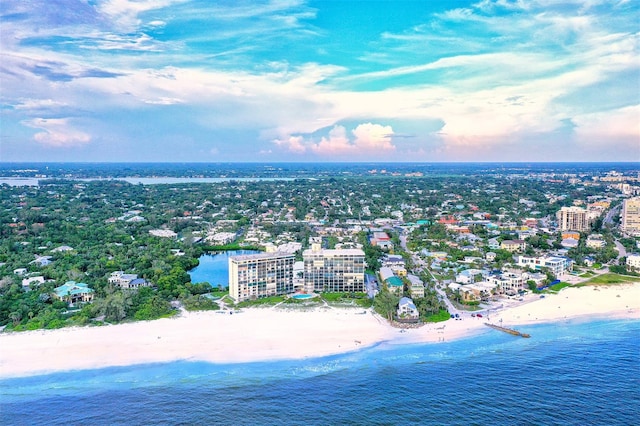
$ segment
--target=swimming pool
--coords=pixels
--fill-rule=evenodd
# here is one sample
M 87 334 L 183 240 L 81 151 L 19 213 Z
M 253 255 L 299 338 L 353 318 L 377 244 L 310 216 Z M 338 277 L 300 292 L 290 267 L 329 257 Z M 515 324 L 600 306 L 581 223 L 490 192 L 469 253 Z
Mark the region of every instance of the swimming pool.
M 296 294 L 290 297 L 294 298 L 292 299 L 300 300 L 304 300 L 313 298 L 316 295 L 312 294 Z

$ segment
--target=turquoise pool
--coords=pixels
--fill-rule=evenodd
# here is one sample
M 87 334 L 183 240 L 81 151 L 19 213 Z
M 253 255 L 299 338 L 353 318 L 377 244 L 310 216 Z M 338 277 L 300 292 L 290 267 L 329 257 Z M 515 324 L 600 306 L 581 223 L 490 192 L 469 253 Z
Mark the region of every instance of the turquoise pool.
M 304 300 L 309 299 L 315 297 L 315 295 L 311 294 L 296 294 L 292 296 L 291 297 L 297 300 Z

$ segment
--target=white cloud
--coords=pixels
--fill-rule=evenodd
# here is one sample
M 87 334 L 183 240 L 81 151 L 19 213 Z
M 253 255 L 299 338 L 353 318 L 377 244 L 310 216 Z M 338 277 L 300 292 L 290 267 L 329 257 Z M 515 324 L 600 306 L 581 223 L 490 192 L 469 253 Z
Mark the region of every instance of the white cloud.
M 346 129 L 342 126 L 334 126 L 327 137 L 322 137 L 319 143 L 312 145 L 312 151 L 321 155 L 331 155 L 351 153 L 355 151 L 354 146 L 350 142 L 346 135 Z
M 293 153 L 297 154 L 301 154 L 305 152 L 306 148 L 303 143 L 304 139 L 302 136 L 291 136 L 284 139 L 276 139 L 273 141 L 276 145 L 281 147 L 287 151 Z
M 572 121 L 576 126 L 574 130 L 579 140 L 583 141 L 590 145 L 594 143 L 605 145 L 609 144 L 611 140 L 620 141 L 627 141 L 633 143 L 637 150 L 636 160 L 640 159 L 640 105 L 631 106 L 613 110 L 581 115 L 573 118 Z
M 341 125 L 335 125 L 326 136 L 321 137 L 319 141 L 315 142 L 310 138 L 306 139 L 302 136 L 290 136 L 286 138 L 277 139 L 273 141 L 276 145 L 288 152 L 296 154 L 311 152 L 321 157 L 347 158 L 373 158 L 378 157 L 382 154 L 394 151 L 396 147 L 392 143 L 393 130 L 391 126 L 369 123 L 362 123 L 351 131 L 352 139 L 348 136 L 346 128 Z
M 186 0 L 109 0 L 98 5 L 98 10 L 103 14 L 109 17 L 113 23 L 124 30 L 134 30 L 139 26 L 141 22 L 137 15 L 148 11 L 167 7 L 173 4 L 184 2 Z
M 44 130 L 34 135 L 34 140 L 43 145 L 56 148 L 61 148 L 81 146 L 88 143 L 92 140 L 90 135 L 74 128 L 70 125 L 67 118 L 54 119 L 35 118 L 35 119 L 22 121 L 24 124 L 30 127 Z
M 391 151 L 395 150 L 395 146 L 392 143 L 393 130 L 391 126 L 384 126 L 377 124 L 365 123 L 357 126 L 352 132 L 355 137 L 354 145 L 358 151 L 365 151 L 374 152 L 379 150 L 386 151 Z

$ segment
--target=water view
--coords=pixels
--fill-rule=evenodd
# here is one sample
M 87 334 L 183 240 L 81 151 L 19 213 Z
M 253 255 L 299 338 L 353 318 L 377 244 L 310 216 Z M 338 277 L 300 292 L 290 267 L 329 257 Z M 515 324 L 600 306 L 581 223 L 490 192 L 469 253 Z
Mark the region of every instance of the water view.
M 212 254 L 205 254 L 199 257 L 199 265 L 195 268 L 189 271 L 192 283 L 207 282 L 213 287 L 221 286 L 226 288 L 229 284 L 228 273 L 228 260 L 230 256 L 259 253 L 259 251 L 253 250 L 236 250 L 232 251 L 220 252 Z

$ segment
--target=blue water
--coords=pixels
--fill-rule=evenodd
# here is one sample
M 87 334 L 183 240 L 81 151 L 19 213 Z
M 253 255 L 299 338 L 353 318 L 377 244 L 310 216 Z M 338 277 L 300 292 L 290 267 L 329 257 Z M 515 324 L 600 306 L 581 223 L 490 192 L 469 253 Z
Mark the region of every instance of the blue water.
M 229 284 L 228 269 L 228 257 L 237 255 L 259 253 L 259 251 L 249 250 L 237 250 L 235 251 L 229 251 L 212 254 L 206 254 L 199 257 L 199 265 L 195 268 L 188 272 L 191 278 L 191 283 L 207 282 L 214 287 L 221 285 L 226 288 Z
M 130 425 L 158 424 L 313 425 L 365 424 L 370 425 L 438 424 L 469 425 L 625 425 L 640 424 L 640 321 L 617 320 L 522 327 L 522 331 L 532 333 L 531 339 L 518 338 L 488 329 L 482 335 L 449 343 L 396 346 L 385 343 L 353 353 L 313 359 L 228 365 L 182 362 L 72 372 L 0 381 L 1 392 L 0 419 L 7 425 L 125 424 Z

